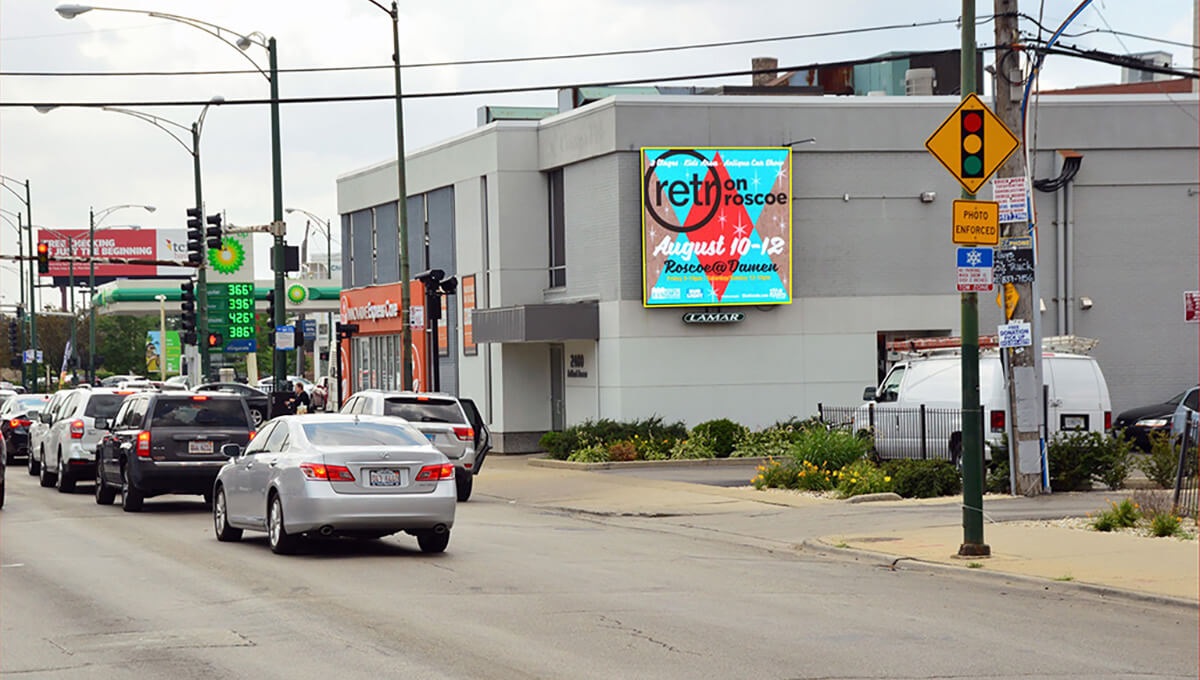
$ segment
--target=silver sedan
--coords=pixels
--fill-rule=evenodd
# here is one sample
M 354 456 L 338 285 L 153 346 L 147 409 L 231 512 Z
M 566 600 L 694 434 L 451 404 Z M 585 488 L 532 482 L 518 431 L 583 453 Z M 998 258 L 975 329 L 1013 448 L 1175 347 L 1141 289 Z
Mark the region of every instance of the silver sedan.
M 334 414 L 315 414 L 275 418 L 265 424 L 243 452 L 234 444 L 221 449 L 231 460 L 219 472 L 214 488 L 213 516 L 216 536 L 219 541 L 239 541 L 244 530 L 266 531 L 274 553 L 293 553 L 304 536 L 376 538 L 402 531 L 415 535 L 422 552 L 440 553 L 447 547 L 455 515 L 456 495 L 453 464 L 417 429 L 395 418 Z

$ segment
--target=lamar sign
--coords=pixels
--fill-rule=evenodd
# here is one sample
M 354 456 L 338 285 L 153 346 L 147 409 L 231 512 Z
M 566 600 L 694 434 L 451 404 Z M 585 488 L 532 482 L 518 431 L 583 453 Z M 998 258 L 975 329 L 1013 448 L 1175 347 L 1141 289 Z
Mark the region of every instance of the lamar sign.
M 970 245 L 997 245 L 999 241 L 999 203 L 990 201 L 953 200 L 952 241 L 957 244 Z
M 745 314 L 740 312 L 715 312 L 709 313 L 693 312 L 682 315 L 683 321 L 687 324 L 723 324 L 740 322 L 745 319 Z

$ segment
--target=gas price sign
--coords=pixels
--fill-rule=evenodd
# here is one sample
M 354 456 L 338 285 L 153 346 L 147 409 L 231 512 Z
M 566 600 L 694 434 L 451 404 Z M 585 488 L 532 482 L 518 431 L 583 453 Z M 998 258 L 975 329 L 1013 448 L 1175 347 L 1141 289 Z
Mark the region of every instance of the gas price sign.
M 211 350 L 236 353 L 257 351 L 256 338 L 254 284 L 246 281 L 236 283 L 207 283 L 207 295 L 210 336 L 217 335 L 222 340 L 220 348 L 212 346 Z

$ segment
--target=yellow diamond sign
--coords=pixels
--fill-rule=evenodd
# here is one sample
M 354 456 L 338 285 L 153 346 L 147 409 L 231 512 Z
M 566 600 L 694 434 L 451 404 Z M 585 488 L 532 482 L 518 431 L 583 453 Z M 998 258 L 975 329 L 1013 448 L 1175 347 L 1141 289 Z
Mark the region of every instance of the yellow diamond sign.
M 983 185 L 1019 146 L 1019 141 L 1004 124 L 975 94 L 971 92 L 954 111 L 926 141 L 925 146 L 950 172 L 968 192 L 974 196 Z

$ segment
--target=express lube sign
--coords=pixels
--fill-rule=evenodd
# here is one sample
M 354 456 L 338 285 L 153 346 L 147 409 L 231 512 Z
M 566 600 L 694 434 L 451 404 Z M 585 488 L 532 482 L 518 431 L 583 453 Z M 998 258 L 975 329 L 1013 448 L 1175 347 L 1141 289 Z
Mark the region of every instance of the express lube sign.
M 646 307 L 786 304 L 791 302 L 791 156 L 789 147 L 744 148 L 642 148 L 643 303 Z

